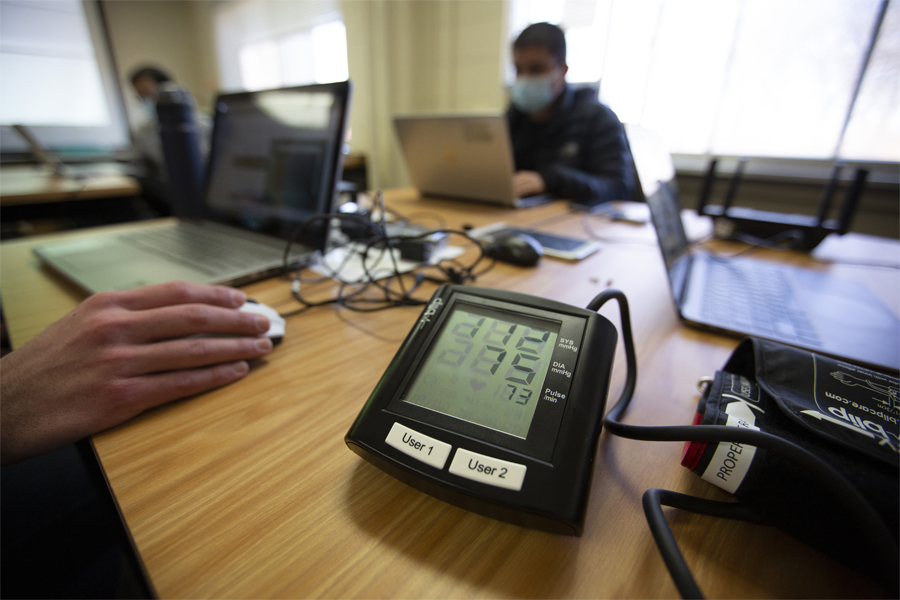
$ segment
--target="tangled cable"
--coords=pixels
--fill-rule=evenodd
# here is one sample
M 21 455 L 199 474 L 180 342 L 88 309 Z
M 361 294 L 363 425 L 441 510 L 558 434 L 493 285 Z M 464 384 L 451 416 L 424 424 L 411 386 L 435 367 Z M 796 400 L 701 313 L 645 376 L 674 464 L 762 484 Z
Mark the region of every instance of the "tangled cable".
M 377 197 L 381 217 L 378 223 L 357 214 L 335 213 L 316 215 L 305 221 L 296 228 L 287 242 L 283 256 L 282 273 L 291 279 L 291 295 L 303 307 L 281 316 L 289 317 L 312 308 L 329 304 L 336 304 L 356 312 L 372 312 L 400 306 L 424 305 L 427 300 L 414 297 L 415 292 L 423 282 L 464 284 L 473 281 L 492 267 L 494 262 L 476 273 L 475 269 L 485 257 L 484 244 L 464 231 L 443 227 L 412 235 L 389 235 L 383 196 L 379 191 Z M 330 248 L 329 253 L 343 247 L 346 255 L 337 267 L 332 267 L 323 261 L 317 266 L 327 274 L 313 279 L 303 279 L 300 275 L 301 267 L 292 275 L 291 249 L 312 227 L 324 223 L 324 227 L 334 227 L 338 222 L 356 224 L 369 234 L 360 239 L 344 242 Z M 436 234 L 444 234 L 462 236 L 477 246 L 480 255 L 470 264 L 464 264 L 454 258 L 422 265 L 404 273 L 399 267 L 397 246 L 402 243 L 420 241 Z M 303 285 L 330 280 L 334 280 L 339 284 L 336 296 L 326 300 L 312 301 L 302 294 Z M 355 257 L 359 257 L 364 276 L 359 281 L 348 281 L 342 277 L 342 271 Z M 393 270 L 386 275 L 372 272 L 372 265 L 379 265 L 386 256 Z M 396 210 L 393 214 L 405 220 Z M 438 271 L 429 275 L 428 269 Z M 410 283 L 403 278 L 412 278 Z M 375 297 L 370 293 L 376 291 Z

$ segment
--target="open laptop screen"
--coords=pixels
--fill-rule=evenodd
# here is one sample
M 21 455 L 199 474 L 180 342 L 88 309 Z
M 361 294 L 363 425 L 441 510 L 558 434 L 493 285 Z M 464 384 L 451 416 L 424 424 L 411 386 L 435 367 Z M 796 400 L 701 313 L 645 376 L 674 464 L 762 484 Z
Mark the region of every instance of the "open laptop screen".
M 350 99 L 350 82 L 343 82 L 261 91 L 220 95 L 216 101 L 215 122 L 207 176 L 205 204 L 208 219 L 283 238 L 289 237 L 299 224 L 315 215 L 331 212 L 336 195 L 336 187 L 342 172 L 343 147 Z M 299 242 L 315 248 L 324 248 L 326 223 L 322 222 Z
M 688 250 L 689 244 L 681 218 L 679 201 L 668 185 L 660 183 L 653 193 L 646 198 L 665 263 L 675 301 L 680 302 L 688 272 L 689 258 Z

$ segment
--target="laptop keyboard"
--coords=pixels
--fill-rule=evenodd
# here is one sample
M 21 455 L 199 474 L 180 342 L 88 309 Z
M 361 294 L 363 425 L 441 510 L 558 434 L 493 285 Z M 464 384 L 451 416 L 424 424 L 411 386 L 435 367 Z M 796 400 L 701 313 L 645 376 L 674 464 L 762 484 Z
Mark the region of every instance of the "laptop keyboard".
M 183 224 L 177 226 L 143 230 L 121 236 L 122 242 L 144 251 L 213 275 L 257 267 L 270 261 L 276 256 L 274 251 L 251 242 L 205 230 L 201 227 Z
M 797 299 L 783 271 L 777 267 L 771 267 L 762 263 L 727 261 L 711 259 L 706 262 L 708 271 L 707 284 L 703 301 L 703 314 L 710 322 L 743 329 L 756 335 L 773 336 L 786 341 L 795 341 L 814 346 L 821 346 L 820 339 Z

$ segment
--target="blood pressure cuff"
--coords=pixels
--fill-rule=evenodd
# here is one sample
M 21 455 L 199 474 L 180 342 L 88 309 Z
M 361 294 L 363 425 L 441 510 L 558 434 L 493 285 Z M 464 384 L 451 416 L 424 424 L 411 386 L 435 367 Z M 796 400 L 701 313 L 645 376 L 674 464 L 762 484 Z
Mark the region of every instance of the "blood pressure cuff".
M 768 341 L 749 337 L 741 342 L 699 403 L 694 424 L 713 424 L 755 429 L 784 438 L 808 450 L 840 472 L 874 506 L 897 542 L 900 517 L 900 488 L 898 461 L 900 404 L 898 379 L 842 361 Z M 845 506 L 839 502 L 826 484 L 783 456 L 744 444 L 688 442 L 681 463 L 707 481 L 731 493 L 765 521 L 847 565 L 895 588 L 898 582 L 884 581 L 885 574 L 877 572 L 871 548 Z

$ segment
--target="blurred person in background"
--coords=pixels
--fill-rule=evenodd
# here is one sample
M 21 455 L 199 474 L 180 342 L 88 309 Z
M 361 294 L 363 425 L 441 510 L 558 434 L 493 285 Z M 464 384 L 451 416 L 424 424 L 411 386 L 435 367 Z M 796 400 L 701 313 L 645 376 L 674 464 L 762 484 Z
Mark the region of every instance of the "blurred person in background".
M 613 111 L 598 101 L 596 90 L 587 88 L 577 89 L 567 83 L 566 42 L 563 30 L 549 23 L 535 23 L 523 30 L 513 44 L 513 57 L 517 78 L 510 90 L 510 105 L 507 115 L 516 169 L 513 179 L 514 192 L 520 197 L 544 193 L 590 205 L 617 199 L 630 199 L 634 182 L 633 165 L 622 125 Z

